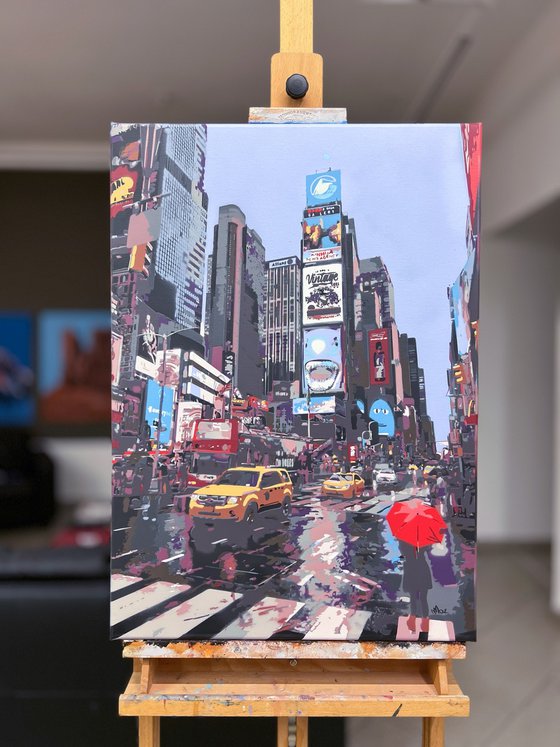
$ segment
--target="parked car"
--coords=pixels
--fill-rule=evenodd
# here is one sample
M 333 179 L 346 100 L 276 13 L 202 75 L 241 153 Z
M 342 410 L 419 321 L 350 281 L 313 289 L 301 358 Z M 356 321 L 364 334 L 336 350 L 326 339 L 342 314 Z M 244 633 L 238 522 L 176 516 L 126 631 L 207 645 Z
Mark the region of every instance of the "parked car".
M 239 467 L 228 469 L 208 485 L 193 492 L 191 497 L 189 511 L 195 522 L 199 523 L 229 520 L 234 522 L 253 523 L 258 513 L 273 508 L 279 508 L 286 517 L 291 516 L 291 506 L 293 495 L 293 486 L 288 473 L 285 469 L 277 469 L 262 467 Z

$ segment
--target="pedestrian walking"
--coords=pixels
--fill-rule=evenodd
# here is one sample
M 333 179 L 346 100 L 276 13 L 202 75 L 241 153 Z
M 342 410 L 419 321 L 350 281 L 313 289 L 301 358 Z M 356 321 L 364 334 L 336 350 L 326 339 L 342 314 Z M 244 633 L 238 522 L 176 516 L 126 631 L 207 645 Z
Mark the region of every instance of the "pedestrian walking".
M 407 621 L 407 627 L 412 633 L 416 632 L 417 620 L 420 619 L 420 632 L 427 633 L 429 629 L 429 616 L 428 593 L 433 584 L 431 571 L 426 556 L 426 547 L 416 548 L 407 542 L 399 541 L 400 552 L 403 559 L 403 575 L 402 588 L 410 596 L 410 612 Z

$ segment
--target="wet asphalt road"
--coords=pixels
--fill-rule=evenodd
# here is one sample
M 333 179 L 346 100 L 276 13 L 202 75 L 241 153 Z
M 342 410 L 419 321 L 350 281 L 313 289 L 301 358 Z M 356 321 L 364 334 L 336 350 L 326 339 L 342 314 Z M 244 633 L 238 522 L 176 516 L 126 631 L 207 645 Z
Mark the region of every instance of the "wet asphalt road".
M 260 514 L 252 527 L 218 525 L 194 531 L 191 520 L 180 497 L 155 496 L 140 507 L 136 501 L 120 497 L 114 498 L 112 561 L 112 572 L 142 579 L 144 583 L 159 581 L 188 584 L 188 595 L 198 594 L 210 588 L 234 593 L 236 600 L 233 610 L 237 616 L 265 599 L 290 606 L 290 614 L 277 614 L 275 637 L 303 638 L 309 630 L 311 621 L 335 608 L 347 610 L 359 637 L 394 640 L 399 617 L 409 614 L 409 600 L 401 588 L 402 559 L 385 517 L 395 501 L 427 497 L 427 486 L 413 486 L 410 478 L 401 474 L 394 490 L 386 489 L 376 493 L 367 489 L 359 498 L 345 499 L 321 495 L 320 487 L 295 491 L 291 517 L 287 520 L 277 509 Z M 452 621 L 457 638 L 468 637 L 475 624 L 470 611 L 464 609 L 463 597 L 471 592 L 474 566 L 474 519 L 455 518 L 445 501 L 439 508 L 448 525 L 442 544 L 431 548 L 428 554 L 433 578 L 433 587 L 428 596 L 431 617 Z M 213 637 L 231 622 L 224 612 L 207 621 L 189 637 Z M 127 624 L 124 620 L 112 630 L 115 636 L 125 635 Z M 137 615 L 133 621 L 136 626 L 154 612 Z

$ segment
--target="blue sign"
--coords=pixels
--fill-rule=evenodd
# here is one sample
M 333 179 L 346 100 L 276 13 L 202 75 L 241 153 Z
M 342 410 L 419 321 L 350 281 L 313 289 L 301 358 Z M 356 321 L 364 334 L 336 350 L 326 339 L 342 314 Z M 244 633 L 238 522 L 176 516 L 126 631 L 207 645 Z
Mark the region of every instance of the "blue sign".
M 172 439 L 172 423 L 174 392 L 173 387 L 161 387 L 158 382 L 149 379 L 146 391 L 145 418 L 150 428 L 151 437 L 154 438 L 157 432 L 157 425 L 160 418 L 160 403 L 161 391 L 163 388 L 163 396 L 161 410 L 160 433 L 160 444 L 165 445 L 169 443 Z
M 334 170 L 310 175 L 306 176 L 306 184 L 307 206 L 314 206 L 333 202 L 341 200 L 341 179 L 340 170 Z
M 320 415 L 329 414 L 334 414 L 336 410 L 336 398 L 333 396 L 328 396 L 316 397 L 310 397 L 310 405 L 311 415 L 316 414 Z M 308 415 L 308 403 L 307 398 L 303 398 L 297 398 L 293 400 L 293 415 Z

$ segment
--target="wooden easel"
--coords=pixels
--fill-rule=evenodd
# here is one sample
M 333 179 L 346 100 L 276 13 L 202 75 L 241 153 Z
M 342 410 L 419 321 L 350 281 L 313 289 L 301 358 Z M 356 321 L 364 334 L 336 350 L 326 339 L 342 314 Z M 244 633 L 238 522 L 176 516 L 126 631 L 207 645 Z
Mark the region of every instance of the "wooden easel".
M 277 747 L 288 747 L 290 718 L 295 720 L 296 747 L 308 747 L 308 717 L 421 717 L 423 721 L 422 747 L 444 747 L 444 721 L 446 717 L 468 716 L 470 703 L 453 677 L 452 660 L 465 658 L 466 646 L 459 643 L 386 643 L 247 641 L 154 644 L 138 641 L 125 644 L 123 656 L 133 660 L 133 674 L 119 702 L 119 715 L 139 717 L 139 747 L 160 747 L 160 716 L 232 716 L 277 717 Z M 271 67 L 271 108 L 251 108 L 250 122 L 345 122 L 345 109 L 322 109 L 322 57 L 313 53 L 313 0 L 281 0 L 281 51 L 273 56 Z M 285 81 L 294 74 L 303 75 L 309 84 L 307 94 L 296 100 L 288 95 Z

